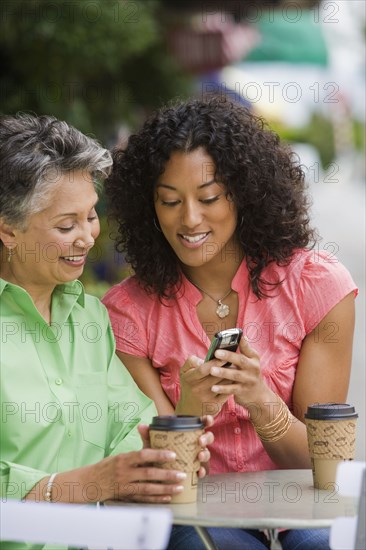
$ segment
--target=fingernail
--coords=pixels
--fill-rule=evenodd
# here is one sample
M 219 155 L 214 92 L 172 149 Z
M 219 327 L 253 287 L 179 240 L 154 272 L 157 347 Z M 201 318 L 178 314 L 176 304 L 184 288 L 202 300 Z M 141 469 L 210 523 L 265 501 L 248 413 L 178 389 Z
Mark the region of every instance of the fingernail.
M 220 358 L 224 358 L 225 356 L 225 352 L 221 350 L 217 350 L 215 353 L 215 357 Z
M 178 493 L 178 492 L 182 492 L 184 489 L 184 487 L 180 485 L 176 486 L 173 488 L 173 492 Z
M 176 457 L 176 453 L 171 451 L 167 451 L 165 454 L 165 457 L 168 459 L 172 459 L 173 461 Z
M 183 472 L 180 472 L 176 474 L 176 479 L 181 480 L 183 480 L 187 478 L 187 474 Z
M 210 372 L 211 372 L 212 375 L 216 376 L 220 374 L 220 371 L 218 367 L 212 367 Z
M 218 393 L 219 391 L 219 387 L 214 385 L 214 386 L 211 387 L 211 391 L 214 393 Z
M 199 366 L 203 364 L 204 362 L 205 361 L 200 358 L 196 356 L 193 356 L 193 359 L 197 366 Z

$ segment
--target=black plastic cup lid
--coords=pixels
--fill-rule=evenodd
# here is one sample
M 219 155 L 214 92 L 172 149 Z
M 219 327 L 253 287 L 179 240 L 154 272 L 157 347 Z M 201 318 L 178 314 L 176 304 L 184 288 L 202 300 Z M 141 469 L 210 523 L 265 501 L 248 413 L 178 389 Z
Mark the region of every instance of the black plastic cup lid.
M 306 413 L 304 417 L 308 419 L 321 420 L 339 420 L 353 418 L 358 418 L 358 415 L 355 410 L 354 406 L 350 405 L 346 403 L 318 403 L 309 405 Z
M 170 415 L 154 416 L 149 428 L 164 431 L 188 431 L 192 430 L 201 429 L 205 427 L 199 416 L 177 415 L 178 416 Z

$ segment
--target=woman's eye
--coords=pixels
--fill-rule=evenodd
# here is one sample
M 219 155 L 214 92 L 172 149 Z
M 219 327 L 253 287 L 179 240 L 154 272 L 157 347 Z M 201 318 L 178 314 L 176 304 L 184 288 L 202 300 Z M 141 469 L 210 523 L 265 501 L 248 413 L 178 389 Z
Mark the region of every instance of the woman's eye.
M 67 232 L 71 231 L 74 227 L 75 226 L 72 226 L 68 227 L 58 227 L 57 229 L 62 232 Z
M 167 201 L 161 200 L 161 204 L 164 206 L 166 206 L 171 207 L 176 205 L 180 203 L 179 202 L 178 200 L 174 201 Z
M 88 217 L 88 221 L 90 222 L 98 219 L 98 215 L 96 215 Z
M 221 195 L 217 195 L 217 196 L 205 199 L 201 199 L 201 202 L 204 204 L 211 204 L 217 201 Z

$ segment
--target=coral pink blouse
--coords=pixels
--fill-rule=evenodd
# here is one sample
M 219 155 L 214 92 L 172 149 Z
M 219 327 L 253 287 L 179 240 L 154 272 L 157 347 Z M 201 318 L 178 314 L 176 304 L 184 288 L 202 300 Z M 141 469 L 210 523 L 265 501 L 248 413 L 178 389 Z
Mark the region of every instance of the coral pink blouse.
M 351 292 L 358 293 L 355 284 L 346 268 L 333 256 L 324 251 L 312 251 L 298 250 L 289 266 L 269 265 L 263 274 L 266 280 L 284 280 L 269 298 L 258 300 L 250 288 L 247 268 L 245 259 L 241 264 L 232 282 L 232 289 L 238 293 L 239 306 L 237 324 L 260 355 L 262 372 L 268 386 L 275 392 L 291 407 L 291 398 L 300 349 L 305 336 L 312 331 L 332 308 Z M 177 404 L 180 394 L 179 372 L 187 357 L 193 354 L 204 359 L 210 342 L 197 316 L 196 307 L 202 297 L 201 292 L 185 278 L 176 298 L 162 303 L 155 294 L 149 295 L 139 286 L 135 277 L 131 277 L 109 289 L 103 300 L 109 312 L 118 350 L 125 353 L 150 359 L 154 368 L 158 368 L 162 386 L 173 405 Z M 267 454 L 249 420 L 247 410 L 234 402 L 231 395 L 216 418 L 212 430 L 215 435 L 215 441 L 211 449 L 210 473 L 239 471 L 277 469 L 276 465 Z M 337 326 L 329 326 L 328 341 L 337 338 Z M 213 330 L 223 329 L 218 318 Z

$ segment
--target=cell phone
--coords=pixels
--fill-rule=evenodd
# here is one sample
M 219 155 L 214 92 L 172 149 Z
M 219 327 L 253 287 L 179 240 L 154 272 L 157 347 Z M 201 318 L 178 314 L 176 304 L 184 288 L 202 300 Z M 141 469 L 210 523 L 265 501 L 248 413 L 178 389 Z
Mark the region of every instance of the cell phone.
M 215 334 L 205 359 L 205 363 L 206 362 L 214 358 L 215 351 L 218 349 L 223 349 L 235 352 L 238 346 L 243 333 L 242 329 L 238 328 L 233 328 L 218 332 Z M 232 363 L 228 362 L 222 366 L 227 367 Z

